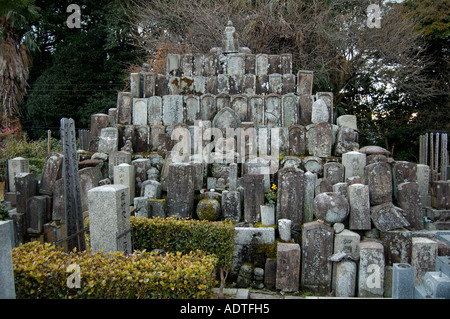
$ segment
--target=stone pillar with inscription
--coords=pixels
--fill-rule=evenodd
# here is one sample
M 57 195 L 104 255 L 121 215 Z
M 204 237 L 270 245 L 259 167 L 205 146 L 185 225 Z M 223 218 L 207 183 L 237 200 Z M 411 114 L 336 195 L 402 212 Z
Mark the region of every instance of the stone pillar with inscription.
M 307 289 L 322 293 L 329 293 L 331 289 L 332 263 L 329 259 L 333 254 L 334 234 L 334 229 L 326 224 L 315 221 L 303 224 L 301 252 L 302 250 L 301 265 L 301 286 Z
M 102 129 L 107 127 L 110 122 L 110 116 L 106 114 L 100 113 L 98 114 L 93 114 L 91 115 L 90 136 L 90 140 L 89 151 L 93 152 L 97 152 L 98 148 L 99 139 L 101 132 Z
M 303 210 L 303 200 L 304 194 L 303 190 L 304 186 L 304 172 L 301 170 L 294 167 L 286 167 L 278 170 L 278 185 L 277 208 L 277 219 L 289 219 L 292 221 L 294 229 L 301 229 Z
M 129 202 L 133 202 L 135 195 L 135 166 L 126 163 L 122 163 L 117 166 L 114 166 L 114 184 L 123 185 L 127 187 L 128 188 L 129 196 Z
M 264 205 L 264 176 L 257 174 L 244 174 L 244 221 L 251 223 L 257 223 L 261 221 L 260 205 Z
M 68 249 L 69 251 L 75 248 L 79 251 L 87 249 L 86 248 L 84 233 L 80 231 L 84 228 L 83 223 L 81 198 L 80 181 L 78 171 L 78 162 L 76 148 L 75 124 L 73 119 L 61 118 L 61 141 L 64 155 L 62 172 L 64 187 L 65 220 L 67 231 L 67 236 L 72 238 L 68 239 Z
M 384 292 L 384 279 L 385 261 L 384 248 L 381 243 L 373 241 L 364 241 L 359 244 L 359 257 L 358 290 L 358 297 L 382 297 Z
M 116 151 L 118 152 L 113 152 L 109 155 L 108 159 L 109 169 L 109 177 L 113 182 L 114 178 L 114 167 L 124 163 L 129 164 L 131 164 L 131 153 L 124 151 Z
M 192 164 L 184 163 L 171 163 L 169 166 L 169 173 L 167 185 L 167 216 L 169 217 L 173 216 L 179 218 L 192 218 L 194 210 L 194 168 Z
M 122 251 L 127 254 L 132 252 L 130 225 L 130 210 L 129 212 L 130 203 L 128 194 L 129 190 L 127 186 L 121 185 L 115 185 L 111 184 L 97 187 L 88 191 L 88 195 L 90 227 L 90 244 L 93 252 L 102 252 L 107 253 L 111 252 Z

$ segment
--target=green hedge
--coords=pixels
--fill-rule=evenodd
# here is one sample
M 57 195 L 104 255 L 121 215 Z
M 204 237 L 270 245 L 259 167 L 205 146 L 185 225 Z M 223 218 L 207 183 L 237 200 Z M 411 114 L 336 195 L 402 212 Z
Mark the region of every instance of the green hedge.
M 132 254 L 125 255 L 121 252 L 105 254 L 99 253 L 77 252 L 66 253 L 52 245 L 35 242 L 30 242 L 13 249 L 13 260 L 16 294 L 18 298 L 28 298 L 32 299 L 47 298 L 103 298 L 107 299 L 134 298 L 170 299 L 175 298 L 212 298 L 212 288 L 218 283 L 215 279 L 215 269 L 218 259 L 200 251 L 193 251 L 187 254 L 178 253 L 166 253 L 164 257 L 158 256 L 145 251 L 136 251 Z M 80 288 L 69 288 L 67 282 L 72 273 L 66 272 L 67 267 L 74 263 L 79 264 L 81 277 Z
M 131 216 L 131 226 L 133 230 L 134 242 L 134 248 L 138 250 L 145 250 L 150 251 L 154 249 L 163 249 L 170 252 L 178 252 L 188 253 L 191 251 L 200 250 L 205 252 L 218 258 L 218 267 L 226 269 L 231 269 L 234 247 L 234 240 L 235 232 L 233 223 L 229 221 L 215 222 L 204 220 L 165 218 L 158 217 L 150 218 Z

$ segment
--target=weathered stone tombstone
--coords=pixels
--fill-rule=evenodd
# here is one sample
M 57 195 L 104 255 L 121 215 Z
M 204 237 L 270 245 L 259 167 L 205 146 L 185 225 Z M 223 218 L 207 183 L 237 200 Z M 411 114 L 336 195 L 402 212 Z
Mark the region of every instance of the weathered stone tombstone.
M 30 172 L 29 165 L 29 160 L 21 157 L 15 157 L 17 158 L 9 159 L 8 162 L 8 170 L 9 190 L 10 192 L 14 192 L 16 191 L 15 182 L 15 175 L 18 173 L 28 173 Z
M 53 193 L 53 186 L 56 180 L 60 179 L 62 175 L 62 171 L 63 155 L 59 153 L 49 153 L 46 158 L 42 172 L 42 176 L 39 189 L 39 194 L 52 195 Z
M 301 94 L 299 102 L 300 106 L 299 123 L 300 124 L 305 126 L 310 124 L 311 122 L 312 112 L 312 108 L 314 100 L 312 95 L 310 94 Z
M 332 264 L 329 258 L 333 253 L 334 231 L 332 227 L 316 221 L 303 224 L 301 252 L 302 250 L 301 265 L 301 286 L 314 291 L 324 293 L 329 293 L 331 286 Z
M 141 98 L 143 94 L 142 86 L 143 82 L 142 84 L 143 81 L 141 81 L 143 78 L 141 73 L 131 73 L 130 76 L 130 90 L 133 98 Z
M 163 112 L 162 105 L 162 98 L 159 96 L 152 96 L 148 98 L 148 102 L 147 104 L 148 108 L 147 113 L 148 119 L 147 121 L 149 125 L 161 125 L 162 123 L 162 116 Z
M 148 152 L 150 149 L 150 145 L 149 140 L 150 136 L 150 129 L 148 125 L 137 125 L 139 126 L 135 126 L 134 135 L 134 151 L 137 152 Z
M 358 133 L 352 128 L 343 126 L 345 127 L 339 127 L 336 134 L 336 139 L 334 143 L 334 155 L 339 156 L 346 152 L 358 150 L 359 148 L 358 137 Z
M 92 189 L 88 192 L 89 206 L 89 212 L 90 244 L 93 252 L 101 252 L 106 253 L 111 252 L 122 251 L 126 254 L 132 253 L 130 218 L 130 213 L 129 209 L 130 205 L 129 192 L 127 186 L 121 185 L 104 185 Z
M 277 219 L 288 219 L 292 221 L 294 229 L 300 230 L 303 218 L 303 200 L 304 194 L 303 190 L 304 186 L 304 172 L 301 170 L 294 167 L 287 167 L 279 170 L 278 173 L 278 181 L 277 204 Z
M 348 183 L 337 183 L 332 186 L 332 191 L 336 193 L 338 193 L 342 195 L 348 200 Z
M 194 178 L 193 165 L 186 163 L 171 163 L 169 166 L 169 173 L 167 183 L 167 217 L 174 216 L 180 218 L 186 218 L 184 217 L 192 218 L 194 210 Z
M 277 243 L 277 255 L 276 278 L 276 289 L 285 292 L 294 292 L 299 290 L 301 249 L 299 244 Z
M 317 176 L 318 175 L 308 171 L 304 175 L 304 187 L 303 210 L 303 214 L 302 223 L 312 222 L 314 217 L 314 210 L 313 205 L 315 194 L 315 187 Z
M 336 123 L 339 127 L 346 127 L 351 128 L 356 131 L 357 129 L 357 119 L 355 115 L 342 115 L 338 117 L 337 116 Z
M 114 176 L 114 167 L 119 165 L 123 163 L 130 164 L 131 164 L 131 153 L 124 151 L 116 151 L 118 152 L 113 152 L 109 155 L 108 159 L 109 163 L 109 178 L 113 180 Z
M 264 100 L 265 104 L 264 113 L 264 124 L 268 126 L 269 127 L 276 127 L 281 126 L 282 113 L 281 102 L 281 96 L 277 94 L 270 94 L 266 96 Z
M 92 114 L 91 116 L 90 133 L 90 140 L 89 151 L 94 152 L 96 152 L 98 148 L 98 143 L 100 134 L 102 129 L 107 127 L 110 122 L 110 117 L 106 114 L 101 113 L 97 114 Z
M 102 172 L 101 172 L 99 167 L 87 167 L 80 170 L 79 169 L 80 184 L 82 211 L 84 212 L 88 211 L 88 207 L 87 192 L 91 189 L 95 187 L 99 186 L 99 183 L 103 178 Z
M 419 194 L 422 204 L 423 207 L 431 206 L 430 185 L 430 167 L 427 165 L 421 164 L 417 164 L 417 181 L 419 185 Z
M 372 241 L 364 241 L 359 244 L 360 259 L 359 260 L 358 287 L 358 297 L 383 297 L 384 289 L 384 274 L 385 270 L 384 251 L 382 244 Z
M 319 99 L 315 101 L 314 102 L 312 106 L 311 121 L 311 122 L 315 124 L 321 123 L 324 122 L 329 122 L 330 117 L 329 110 L 326 103 L 323 99 Z
M 338 233 L 335 231 L 334 248 L 334 256 L 339 254 L 343 257 L 333 263 L 332 288 L 336 293 L 336 297 L 351 297 L 355 295 L 356 289 L 356 269 L 357 267 L 356 262 L 359 257 L 359 251 L 360 235 L 347 229 L 345 229 Z M 336 223 L 334 227 L 340 223 Z
M 152 96 L 154 96 L 155 92 L 156 84 L 156 74 L 152 72 L 143 72 L 143 89 L 142 87 L 143 92 L 143 96 L 144 98 L 148 98 Z
M 398 185 L 397 190 L 397 205 L 403 210 L 405 219 L 407 220 L 410 225 L 410 228 L 416 230 L 420 230 L 424 228 L 423 218 L 423 214 L 420 200 L 419 191 L 419 186 L 417 182 L 406 182 Z
M 136 217 L 144 217 L 148 218 L 151 217 L 150 212 L 150 203 L 149 198 L 145 197 L 135 197 L 133 200 L 133 204 L 135 212 L 136 213 L 134 213 Z
M 397 193 L 398 185 L 405 182 L 417 182 L 417 164 L 411 162 L 403 161 L 396 161 L 393 165 L 393 191 L 394 199 L 397 200 Z
M 17 214 L 23 216 L 26 225 L 22 225 L 23 229 L 22 228 L 23 234 L 26 230 L 27 218 L 28 217 L 27 210 L 27 201 L 32 197 L 38 195 L 38 182 L 34 174 L 30 173 L 16 173 L 15 178 L 16 196 L 17 194 L 16 202 L 16 206 Z
M 26 232 L 29 234 L 39 234 L 43 232 L 43 227 L 46 221 L 47 198 L 43 196 L 33 196 L 26 201 L 27 208 L 26 219 L 27 224 L 26 227 Z
M 323 172 L 323 162 L 321 158 L 314 156 L 309 156 L 304 158 L 303 159 L 303 165 L 305 170 L 310 172 L 319 174 L 320 176 Z
M 388 231 L 395 229 L 409 226 L 408 222 L 405 218 L 402 213 L 402 209 L 393 205 L 394 204 L 390 203 L 386 203 L 371 207 L 371 219 L 376 228 L 383 232 Z
M 286 94 L 282 96 L 282 111 L 283 117 L 282 122 L 282 126 L 286 127 L 290 127 L 292 125 L 296 125 L 298 122 L 299 97 L 291 93 L 292 94 Z
M 382 162 L 376 162 L 366 166 L 365 169 L 366 183 L 369 187 L 370 199 L 370 205 L 377 205 L 388 202 L 391 202 L 393 197 L 392 178 L 392 171 L 391 167 L 388 163 Z
M 418 286 L 423 283 L 424 276 L 426 272 L 435 270 L 436 259 L 437 255 L 437 242 L 427 238 L 417 237 L 412 237 L 412 245 L 411 264 L 415 270 L 415 285 Z
M 148 104 L 148 99 L 146 98 L 134 98 L 133 101 L 133 125 L 147 125 L 147 117 L 148 107 L 147 102 Z
M 384 247 L 385 259 L 386 266 L 391 266 L 395 263 L 411 263 L 411 252 L 412 244 L 411 240 L 412 236 L 412 232 L 408 230 L 404 229 L 395 229 L 397 230 L 385 231 L 380 234 L 381 241 Z
M 165 218 L 167 217 L 166 212 L 166 200 L 164 199 L 148 199 L 149 205 L 149 217 L 158 217 Z
M 310 124 L 305 126 L 305 142 L 306 140 L 305 149 L 306 153 L 310 155 L 314 155 L 316 142 L 316 136 L 315 132 L 316 124 Z
M 129 196 L 128 202 L 134 201 L 133 200 L 135 196 L 135 167 L 132 165 L 126 163 L 122 163 L 117 166 L 114 166 L 114 184 L 119 185 L 123 185 L 127 187 Z
M 113 152 L 118 150 L 118 142 L 119 136 L 118 129 L 115 127 L 107 127 L 102 129 L 99 137 L 98 146 L 98 152 L 103 153 L 109 154 Z
M 67 248 L 69 251 L 76 247 L 78 251 L 86 250 L 86 245 L 83 229 L 84 227 L 83 222 L 81 198 L 80 181 L 78 170 L 78 163 L 76 149 L 75 124 L 73 119 L 61 118 L 61 141 L 64 155 L 62 172 L 64 188 L 65 220 L 68 238 Z
M 306 144 L 305 127 L 302 125 L 295 124 L 297 125 L 291 125 L 289 128 L 289 155 L 294 156 L 300 156 L 305 154 L 306 148 Z
M 16 299 L 14 276 L 13 267 L 12 251 L 11 232 L 12 227 L 11 226 L 12 221 L 0 221 L 0 299 Z
M 274 289 L 276 285 L 276 276 L 277 260 L 271 259 L 272 258 L 267 258 L 265 263 L 264 272 L 264 284 L 267 289 Z
M 261 221 L 260 206 L 264 204 L 264 179 L 263 175 L 255 174 L 244 174 L 244 221 L 251 223 L 257 223 Z
M 246 173 L 249 174 L 263 175 L 264 189 L 264 193 L 268 193 L 270 189 L 270 162 L 265 159 L 260 157 L 259 157 L 254 158 L 249 160 L 244 164 Z
M 333 279 L 334 285 L 335 297 L 355 297 L 356 288 L 357 266 L 355 261 L 348 259 L 343 259 L 336 263 L 336 269 L 333 273 Z
M 177 123 L 183 123 L 184 118 L 183 95 L 164 95 L 162 99 L 163 105 L 163 125 L 173 125 Z
M 132 110 L 133 98 L 131 93 L 129 92 L 119 92 L 118 95 L 117 104 L 116 123 L 119 124 L 128 125 L 132 124 Z
M 279 235 L 281 240 L 287 242 L 291 241 L 291 233 L 292 221 L 288 219 L 278 219 L 278 227 Z
M 229 191 L 222 191 L 222 198 L 221 207 L 222 209 L 223 219 L 232 221 L 233 222 L 239 222 L 241 219 L 241 205 L 240 192 L 235 190 L 231 190 Z
M 315 126 L 315 137 L 314 150 L 313 155 L 320 157 L 327 157 L 331 156 L 332 144 L 332 125 L 327 122 L 321 122 Z
M 340 223 L 344 221 L 347 217 L 349 213 L 349 205 L 347 199 L 343 196 L 339 194 L 331 192 L 324 192 L 326 193 L 321 193 L 316 196 L 313 202 L 314 215 L 318 218 L 328 223 Z
M 348 186 L 348 196 L 350 208 L 349 228 L 355 230 L 370 230 L 371 228 L 370 210 L 369 187 L 366 185 L 356 183 Z
M 359 176 L 362 180 L 364 184 L 365 178 L 366 155 L 366 154 L 355 151 L 353 151 L 342 154 L 342 163 L 345 168 L 345 177 L 346 179 L 353 176 Z
M 334 253 L 343 252 L 350 256 L 352 256 L 356 260 L 359 256 L 359 245 L 361 236 L 358 233 L 345 229 L 339 233 L 335 233 L 334 246 Z
M 151 167 L 150 160 L 150 159 L 143 158 L 139 158 L 139 159 L 134 160 L 130 163 L 135 167 L 135 196 L 139 196 L 141 192 L 143 181 L 144 183 L 147 179 L 147 170 Z
M 200 118 L 200 110 L 201 112 L 200 104 L 200 100 L 198 96 L 194 95 L 189 95 L 184 97 L 184 101 L 186 112 L 186 124 L 191 125 L 193 125 L 196 120 Z
M 200 119 L 204 121 L 212 121 L 217 111 L 214 95 L 210 94 L 205 94 L 200 97 Z
M 341 163 L 335 162 L 329 162 L 325 164 L 324 163 L 324 168 L 323 172 L 324 178 L 328 179 L 329 180 L 331 185 L 335 185 L 335 184 L 344 182 L 344 177 L 345 173 L 344 171 L 344 167 Z
M 300 95 L 311 96 L 312 94 L 313 78 L 313 71 L 305 70 L 299 70 L 297 74 L 297 93 Z
M 161 193 L 162 189 L 161 185 L 158 181 L 152 180 L 147 180 L 142 183 L 142 185 L 140 195 L 141 197 L 145 197 L 151 199 L 160 199 L 161 197 Z
M 431 189 L 432 195 L 432 207 L 433 207 L 439 210 L 446 210 L 450 209 L 450 180 L 446 180 L 448 181 L 434 181 L 433 180 Z

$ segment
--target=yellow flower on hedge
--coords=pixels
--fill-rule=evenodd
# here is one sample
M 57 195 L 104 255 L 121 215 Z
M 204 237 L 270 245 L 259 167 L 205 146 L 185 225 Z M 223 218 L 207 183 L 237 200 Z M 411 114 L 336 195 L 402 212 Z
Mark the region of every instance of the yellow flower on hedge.
M 271 189 L 275 191 L 277 190 L 277 186 L 274 184 L 273 183 Z

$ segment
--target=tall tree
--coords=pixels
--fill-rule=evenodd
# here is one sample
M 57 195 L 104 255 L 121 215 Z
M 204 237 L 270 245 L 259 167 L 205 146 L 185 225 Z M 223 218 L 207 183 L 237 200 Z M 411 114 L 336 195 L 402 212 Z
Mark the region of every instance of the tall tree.
M 71 13 L 67 13 L 66 8 L 74 1 L 66 0 L 56 2 L 49 0 L 37 0 L 43 9 L 41 18 L 35 29 L 35 33 L 41 52 L 34 58 L 40 63 L 31 69 L 29 94 L 23 106 L 24 122 L 28 129 L 27 133 L 32 136 L 40 136 L 47 128 L 58 127 L 60 117 L 71 117 L 75 120 L 77 127 L 89 127 L 91 113 L 106 113 L 108 108 L 115 107 L 118 93 L 125 85 L 126 72 L 128 65 L 136 59 L 136 54 L 129 42 L 130 28 L 120 0 L 111 1 L 105 0 L 88 0 L 78 1 L 81 11 L 81 28 L 69 28 L 66 21 Z
M 450 0 L 408 0 L 404 2 L 405 11 L 405 15 L 417 21 L 417 29 L 424 39 L 426 52 L 431 58 L 424 68 L 424 72 L 431 80 L 431 85 L 440 93 L 435 96 L 428 97 L 423 99 L 415 99 L 414 102 L 418 110 L 417 115 L 413 120 L 411 124 L 420 134 L 430 130 L 450 130 L 450 45 Z
M 4 127 L 20 126 L 19 113 L 19 105 L 27 91 L 27 81 L 29 73 L 29 68 L 32 62 L 31 53 L 36 47 L 33 39 L 31 35 L 31 23 L 35 21 L 39 16 L 39 7 L 34 5 L 35 0 L 22 0 L 8 1 L 2 0 L 0 3 L 0 77 L 1 81 L 0 86 L 1 105 L 2 115 L 0 122 Z

